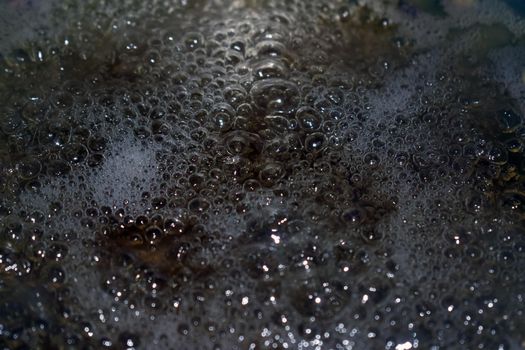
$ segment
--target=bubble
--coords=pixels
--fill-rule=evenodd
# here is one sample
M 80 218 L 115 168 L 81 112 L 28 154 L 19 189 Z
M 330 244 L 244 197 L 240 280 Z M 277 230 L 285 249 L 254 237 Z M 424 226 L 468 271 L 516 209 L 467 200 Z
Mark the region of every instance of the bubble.
M 250 92 L 252 99 L 257 107 L 267 112 L 267 113 L 278 112 L 286 115 L 292 113 L 298 104 L 298 91 L 297 87 L 294 83 L 281 79 L 273 78 L 257 81 L 251 88 Z
M 88 155 L 88 151 L 85 146 L 81 144 L 76 143 L 72 144 L 65 145 L 61 152 L 63 159 L 73 164 L 77 164 L 82 162 L 86 159 Z
M 285 65 L 281 62 L 276 60 L 270 59 L 266 59 L 258 62 L 253 66 L 253 73 L 255 78 L 259 79 L 282 78 L 286 76 L 286 69 Z
M 268 115 L 264 117 L 264 120 L 269 127 L 269 130 L 264 130 L 270 133 L 275 132 L 280 134 L 284 134 L 285 133 L 290 129 L 292 128 L 290 121 L 286 118 L 280 115 Z
M 380 240 L 383 238 L 383 234 L 380 232 L 376 230 L 366 230 L 361 232 L 361 236 L 363 240 L 367 243 L 372 243 Z
M 285 176 L 285 172 L 281 164 L 277 163 L 268 163 L 263 166 L 259 173 L 259 180 L 263 186 L 271 187 L 275 184 L 282 178 Z
M 365 163 L 372 167 L 377 167 L 380 161 L 379 158 L 376 154 L 367 154 L 364 159 Z M 402 162 L 403 162 L 402 158 L 401 161 Z
M 104 137 L 99 137 L 93 137 L 88 140 L 88 146 L 90 150 L 95 152 L 99 152 L 103 151 L 106 147 L 107 141 Z
M 275 160 L 284 161 L 290 158 L 289 147 L 286 139 L 282 138 L 277 138 L 265 143 L 263 152 L 270 157 Z
M 222 131 L 226 131 L 230 129 L 232 125 L 234 117 L 235 111 L 230 105 L 225 103 L 222 103 L 215 106 L 212 112 L 212 120 L 213 130 Z
M 259 42 L 255 45 L 254 55 L 260 57 L 285 57 L 289 55 L 288 51 L 283 43 L 275 40 L 263 40 Z
M 149 137 L 151 134 L 151 132 L 149 128 L 144 126 L 141 126 L 134 129 L 134 132 L 137 138 L 141 139 L 145 139 Z
M 57 267 L 51 269 L 50 270 L 47 277 L 48 281 L 53 284 L 56 285 L 62 284 L 65 280 L 66 276 L 63 270 Z
M 515 111 L 511 110 L 502 110 L 497 113 L 497 119 L 503 131 L 503 132 L 510 133 L 512 132 L 521 125 L 522 121 L 520 115 L 518 115 Z
M 190 32 L 185 35 L 184 44 L 185 42 L 186 49 L 190 51 L 194 51 L 204 46 L 204 39 L 200 33 L 194 32 Z
M 70 166 L 67 162 L 60 160 L 51 160 L 46 166 L 48 175 L 53 176 L 62 176 L 66 175 L 71 171 L 71 167 Z
M 156 210 L 158 210 L 162 208 L 167 205 L 167 201 L 165 198 L 161 197 L 157 197 L 152 200 L 152 207 Z
M 327 141 L 325 135 L 322 133 L 317 132 L 311 134 L 306 137 L 305 142 L 305 150 L 308 152 L 317 152 L 321 151 L 325 148 L 327 147 Z
M 242 155 L 246 156 L 252 154 L 256 154 L 260 152 L 262 146 L 262 142 L 260 138 L 257 134 L 247 132 L 239 131 L 233 131 L 226 136 L 226 146 L 231 155 Z
M 361 208 L 357 207 L 355 208 L 349 208 L 344 211 L 341 215 L 341 219 L 343 223 L 350 226 L 354 226 L 359 225 L 365 221 L 366 219 L 366 211 Z
M 325 96 L 328 100 L 329 101 L 335 105 L 341 105 L 344 101 L 344 96 L 342 91 L 338 89 L 330 89 L 325 95 Z
M 43 145 L 58 146 L 62 146 L 68 143 L 70 139 L 71 135 L 71 129 L 70 125 L 66 121 L 60 120 L 53 120 L 47 125 L 41 128 L 38 134 L 38 138 L 39 142 Z
M 104 160 L 104 156 L 101 154 L 96 153 L 89 155 L 87 159 L 87 164 L 91 167 L 96 167 L 102 164 Z
M 202 198 L 196 198 L 192 200 L 191 200 L 188 205 L 188 209 L 194 212 L 198 213 L 206 211 L 210 207 L 210 203 L 206 200 Z
M 254 192 L 260 189 L 261 187 L 261 185 L 257 180 L 253 179 L 249 179 L 245 181 L 243 185 L 243 189 L 248 192 Z
M 140 345 L 140 338 L 139 336 L 132 333 L 126 332 L 124 332 L 119 335 L 119 342 L 123 348 L 128 349 L 134 349 L 139 347 Z
M 23 160 L 17 164 L 17 169 L 19 173 L 19 175 L 22 179 L 26 180 L 34 178 L 38 176 L 42 169 L 42 165 L 38 159 L 34 158 L 28 158 Z
M 518 153 L 523 151 L 524 147 L 523 143 L 518 139 L 511 139 L 506 142 L 507 150 L 512 153 Z
M 319 320 L 334 318 L 348 303 L 347 296 L 343 290 L 338 290 L 338 285 L 333 285 L 328 282 L 324 282 L 317 290 L 316 285 L 309 281 L 304 281 L 298 286 L 297 286 L 292 299 L 292 303 L 298 312 L 305 316 L 312 316 Z
M 296 114 L 296 118 L 303 129 L 307 131 L 314 131 L 319 129 L 323 121 L 322 117 L 312 108 L 308 107 L 302 107 L 297 110 Z
M 237 107 L 245 102 L 247 94 L 246 90 L 240 85 L 232 85 L 224 88 L 224 90 L 223 94 L 225 99 L 228 103 L 230 105 L 234 107 Z
M 498 165 L 502 165 L 506 163 L 508 158 L 506 148 L 501 145 L 494 145 L 489 151 L 487 154 L 487 159 L 491 162 Z
M 57 94 L 52 97 L 53 101 L 53 102 L 57 107 L 61 109 L 65 109 L 70 107 L 73 105 L 74 101 L 73 96 L 66 92 L 62 92 L 64 93 Z

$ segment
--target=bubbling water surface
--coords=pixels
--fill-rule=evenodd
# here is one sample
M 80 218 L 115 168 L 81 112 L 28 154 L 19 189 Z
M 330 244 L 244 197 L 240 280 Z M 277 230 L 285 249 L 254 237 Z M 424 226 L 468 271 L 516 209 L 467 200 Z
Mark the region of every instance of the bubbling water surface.
M 58 2 L 14 1 L 0 4 L 4 29 L 0 33 L 0 339 L 2 349 L 516 349 L 525 348 L 524 284 L 525 254 L 525 127 L 522 120 L 525 107 L 525 24 L 518 5 L 511 1 L 456 0 L 356 1 L 191 0 L 185 1 L 67 1 Z

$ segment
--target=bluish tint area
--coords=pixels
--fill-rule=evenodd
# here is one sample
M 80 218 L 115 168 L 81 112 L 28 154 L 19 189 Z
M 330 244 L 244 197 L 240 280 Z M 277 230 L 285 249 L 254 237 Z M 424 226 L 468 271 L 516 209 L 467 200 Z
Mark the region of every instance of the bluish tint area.
M 523 0 L 505 0 L 506 3 L 515 11 L 522 16 L 525 16 L 525 1 Z

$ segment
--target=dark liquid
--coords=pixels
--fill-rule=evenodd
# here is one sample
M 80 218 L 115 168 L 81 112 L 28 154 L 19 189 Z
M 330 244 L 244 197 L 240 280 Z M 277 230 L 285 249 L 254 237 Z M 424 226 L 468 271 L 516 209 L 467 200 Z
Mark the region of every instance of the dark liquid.
M 102 348 L 179 349 L 517 349 L 525 347 L 524 292 L 525 217 L 524 106 L 525 55 L 523 18 L 516 2 L 442 1 L 408 0 L 387 4 L 340 1 L 186 1 L 92 1 L 58 3 L 5 2 L 0 87 L 0 344 L 6 349 Z M 12 18 L 20 18 L 30 31 L 15 37 Z

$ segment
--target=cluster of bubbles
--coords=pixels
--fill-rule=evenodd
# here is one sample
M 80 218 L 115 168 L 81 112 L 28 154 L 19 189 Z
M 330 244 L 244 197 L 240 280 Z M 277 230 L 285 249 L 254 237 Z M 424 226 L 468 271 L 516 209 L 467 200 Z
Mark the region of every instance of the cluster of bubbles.
M 0 190 L 0 346 L 7 349 L 45 348 L 176 349 L 431 349 L 454 348 L 509 349 L 525 347 L 524 296 L 525 211 L 523 93 L 495 60 L 522 44 L 525 27 L 503 4 L 496 4 L 499 22 L 494 25 L 490 4 L 462 2 L 428 13 L 411 2 L 303 1 L 70 1 L 51 5 L 49 19 L 63 22 L 55 30 L 41 29 L 36 37 L 0 56 Z M 454 8 L 468 5 L 472 15 Z M 432 29 L 424 36 L 419 29 L 428 25 Z

